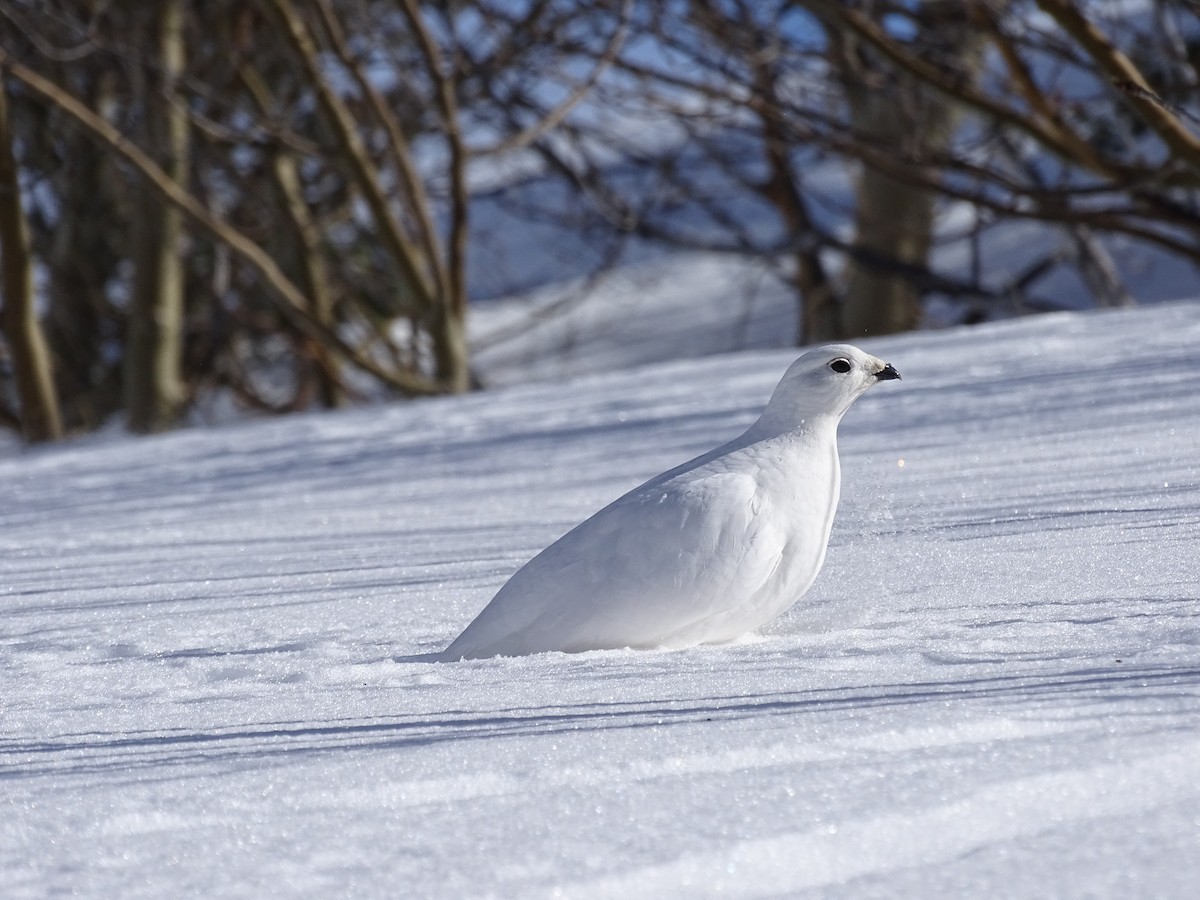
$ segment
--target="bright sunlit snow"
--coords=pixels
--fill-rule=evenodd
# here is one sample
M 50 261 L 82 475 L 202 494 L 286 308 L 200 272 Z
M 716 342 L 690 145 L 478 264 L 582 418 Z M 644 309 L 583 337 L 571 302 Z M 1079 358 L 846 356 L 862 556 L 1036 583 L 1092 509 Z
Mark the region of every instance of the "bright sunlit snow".
M 795 350 L 717 356 L 528 387 L 343 413 L 28 452 L 0 463 L 2 791 L 0 795 L 0 883 L 4 896 L 658 897 L 819 895 L 954 897 L 1191 897 L 1200 878 L 1200 304 L 1180 304 L 1117 313 L 1062 315 L 864 343 L 905 377 L 862 397 L 840 427 L 843 494 L 824 569 L 808 597 L 758 636 L 733 645 L 666 652 L 622 650 L 450 663 L 431 661 L 524 561 L 590 513 L 648 477 L 735 435 L 753 421 Z

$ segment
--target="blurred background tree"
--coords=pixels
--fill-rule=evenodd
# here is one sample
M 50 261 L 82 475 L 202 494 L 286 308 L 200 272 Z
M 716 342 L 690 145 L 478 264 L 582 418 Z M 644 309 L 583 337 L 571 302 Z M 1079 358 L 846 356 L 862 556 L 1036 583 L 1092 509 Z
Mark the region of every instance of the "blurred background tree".
M 157 431 L 224 397 L 256 410 L 283 412 L 389 394 L 412 396 L 468 390 L 473 384 L 466 333 L 473 256 L 492 239 L 473 212 L 482 200 L 505 209 L 512 221 L 550 226 L 593 267 L 614 265 L 632 243 L 731 254 L 758 260 L 794 292 L 798 343 L 919 328 L 934 303 L 966 321 L 1060 307 L 1049 278 L 1069 269 L 1100 306 L 1130 303 L 1112 242 L 1200 265 L 1200 145 L 1193 105 L 1200 76 L 1200 30 L 1192 3 L 1170 0 L 1138 8 L 1095 0 L 663 0 L 622 4 L 590 0 L 465 0 L 452 4 L 399 0 L 165 0 L 151 5 L 83 0 L 0 0 L 0 262 L 3 266 L 0 421 L 35 441 L 95 428 L 118 415 L 135 431 Z M 1041 229 L 1004 272 L 988 265 L 988 253 L 1032 221 Z M 950 242 L 968 253 L 938 254 Z
M 405 396 L 461 391 L 471 387 L 465 331 L 471 167 L 496 155 L 515 153 L 579 104 L 623 39 L 623 7 L 589 12 L 565 3 L 424 5 L 415 2 L 167 1 L 153 4 L 0 1 L 0 65 L 8 98 L 13 186 L 26 188 L 15 217 L 29 232 L 30 271 L 37 270 L 38 302 L 6 291 L 4 302 L 14 326 L 6 330 L 4 420 L 14 425 L 39 419 L 27 392 L 30 349 L 44 342 L 60 401 L 44 395 L 42 406 L 60 406 L 67 431 L 91 429 L 121 411 L 134 431 L 170 428 L 201 394 L 225 390 L 253 409 L 288 411 L 388 390 Z M 558 82 L 569 69 L 577 72 L 544 117 L 506 130 L 491 107 L 491 84 L 510 78 Z M 14 229 L 2 231 L 4 259 L 22 265 L 20 237 Z M 55 437 L 57 428 L 26 428 L 30 438 Z
M 797 296 L 798 343 L 879 334 L 916 327 L 931 298 L 950 304 L 964 321 L 1062 307 L 1058 298 L 1043 286 L 1066 267 L 1082 280 L 1100 307 L 1131 302 L 1103 236 L 1197 264 L 1200 260 L 1200 207 L 1197 203 L 1195 88 L 1200 77 L 1200 25 L 1193 3 L 1175 0 L 1137 8 L 1103 2 L 960 0 L 681 0 L 639 5 L 632 38 L 595 98 L 610 111 L 609 122 L 575 124 L 539 146 L 549 166 L 595 205 L 596 217 L 636 235 L 681 247 L 764 259 Z M 989 247 L 1005 244 L 1028 222 L 1040 223 L 1037 243 L 1005 258 L 1021 258 L 1020 268 L 1002 273 L 985 264 Z M 934 263 L 938 243 L 969 244 L 970 257 L 947 266 Z M 621 120 L 647 123 L 641 131 L 609 124 Z M 636 166 L 613 167 L 611 159 L 636 160 Z

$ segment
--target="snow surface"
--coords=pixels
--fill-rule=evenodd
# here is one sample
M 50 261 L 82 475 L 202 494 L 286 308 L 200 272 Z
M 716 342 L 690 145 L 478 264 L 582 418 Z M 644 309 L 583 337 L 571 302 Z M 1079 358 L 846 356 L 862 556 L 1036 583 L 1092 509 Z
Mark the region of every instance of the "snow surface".
M 842 423 L 843 498 L 824 571 L 806 599 L 760 636 L 733 645 L 668 652 L 614 651 L 452 663 L 430 662 L 525 559 L 588 514 L 648 476 L 731 437 L 752 421 L 795 350 L 732 354 L 450 399 L 34 451 L 0 462 L 0 883 L 4 897 L 348 896 L 468 897 L 913 896 L 1191 898 L 1200 879 L 1200 350 L 1200 303 L 1107 313 L 1058 315 L 863 343 L 903 372 L 905 381 L 863 397 Z
M 487 386 L 507 386 L 661 362 L 670 359 L 689 359 L 744 350 L 791 348 L 796 341 L 798 310 L 795 294 L 781 281 L 768 262 L 718 254 L 681 252 L 620 267 L 598 278 L 556 281 L 520 295 L 473 305 L 468 321 L 474 369 Z M 1105 243 L 1128 278 L 1128 287 L 1136 303 L 1150 305 L 1192 297 L 1200 280 L 1200 270 L 1186 263 L 1146 252 L 1116 238 Z M 994 285 L 1010 278 L 1059 241 L 1042 230 L 1020 224 L 991 231 L 987 253 L 996 253 Z M 1083 310 L 1095 305 L 1087 288 L 1069 270 L 1060 267 L 1040 282 L 1039 292 L 1068 308 Z M 932 329 L 962 320 L 962 303 L 932 299 L 926 303 L 925 324 Z M 964 240 L 938 247 L 935 254 L 949 270 L 963 272 L 970 266 Z M 1016 310 L 996 307 L 990 313 L 999 319 L 1013 315 Z
M 474 369 L 488 387 L 505 386 L 609 371 L 679 359 L 692 359 L 742 350 L 795 348 L 797 309 L 795 298 L 761 262 L 715 254 L 677 253 L 665 258 L 621 267 L 599 279 L 556 282 L 525 294 L 475 305 L 468 320 Z

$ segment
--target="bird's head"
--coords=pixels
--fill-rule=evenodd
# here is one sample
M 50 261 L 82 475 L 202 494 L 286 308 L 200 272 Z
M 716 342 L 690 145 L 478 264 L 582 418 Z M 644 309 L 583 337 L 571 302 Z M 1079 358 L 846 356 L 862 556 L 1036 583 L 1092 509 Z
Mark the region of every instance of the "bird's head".
M 786 430 L 802 427 L 807 421 L 830 416 L 835 424 L 861 394 L 878 381 L 900 379 L 900 375 L 893 366 L 849 344 L 829 344 L 812 349 L 794 361 L 781 379 L 760 419 L 760 424 Z

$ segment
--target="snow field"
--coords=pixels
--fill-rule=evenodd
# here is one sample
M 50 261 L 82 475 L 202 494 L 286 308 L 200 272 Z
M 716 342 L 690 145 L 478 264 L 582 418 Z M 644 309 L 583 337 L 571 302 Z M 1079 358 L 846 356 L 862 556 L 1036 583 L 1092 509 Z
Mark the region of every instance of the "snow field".
M 1195 393 L 1200 305 L 1181 304 L 1114 313 L 1062 315 L 863 343 L 898 367 L 905 381 L 865 395 L 842 423 L 843 499 L 824 570 L 809 596 L 762 634 L 736 644 L 674 652 L 616 651 L 442 664 L 431 661 L 522 561 L 585 516 L 643 479 L 737 434 L 755 415 L 794 351 L 731 354 L 457 398 L 117 442 L 83 442 L 0 461 L 0 880 L 6 896 L 661 896 L 1190 897 L 1200 876 L 1200 414 Z

